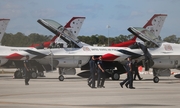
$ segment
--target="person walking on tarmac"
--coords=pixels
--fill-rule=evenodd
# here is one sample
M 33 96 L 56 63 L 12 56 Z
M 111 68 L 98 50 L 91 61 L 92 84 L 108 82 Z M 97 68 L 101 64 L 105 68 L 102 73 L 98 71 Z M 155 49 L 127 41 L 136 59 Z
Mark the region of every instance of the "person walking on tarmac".
M 136 80 L 136 75 L 140 81 L 141 80 L 144 79 L 140 77 L 138 69 L 138 60 L 135 60 L 135 62 L 133 64 L 134 77 L 133 80 Z
M 99 56 L 99 59 L 97 63 L 98 67 L 98 76 L 97 87 L 100 88 L 105 88 L 104 84 L 106 76 L 105 77 L 105 72 L 102 61 L 102 56 Z M 102 79 L 101 80 L 101 78 L 102 78 Z
M 133 87 L 133 77 L 132 64 L 130 56 L 128 59 L 127 57 L 127 62 L 125 67 L 127 72 L 127 77 L 124 81 L 120 83 L 120 86 L 123 88 L 124 83 L 127 88 L 128 88 L 128 84 L 130 89 L 135 89 L 135 87 Z M 127 84 L 125 84 L 125 83 L 126 83 Z
M 26 55 L 26 59 L 24 60 L 24 64 L 25 78 L 25 85 L 29 85 L 30 75 L 30 66 L 29 59 L 29 55 Z
M 96 68 L 96 64 L 94 56 L 92 56 L 90 61 L 89 62 L 90 70 L 90 74 L 91 74 L 89 78 L 88 79 L 88 85 L 92 88 L 96 88 L 95 85 L 95 78 Z

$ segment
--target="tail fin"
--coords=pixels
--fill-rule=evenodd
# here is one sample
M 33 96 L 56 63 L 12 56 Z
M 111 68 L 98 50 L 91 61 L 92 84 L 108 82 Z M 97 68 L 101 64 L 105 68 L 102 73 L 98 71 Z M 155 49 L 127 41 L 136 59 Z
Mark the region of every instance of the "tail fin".
M 167 16 L 167 14 L 154 14 L 151 18 L 143 27 L 144 28 L 145 28 L 152 32 L 157 36 L 159 36 L 161 29 Z M 134 36 L 133 38 L 125 42 L 120 43 L 111 45 L 113 47 L 127 47 L 135 43 L 136 42 L 136 38 L 138 37 Z
M 85 17 L 73 17 L 65 26 L 65 28 L 72 32 L 76 38 L 78 35 L 80 30 L 83 23 L 85 19 Z
M 10 20 L 11 19 L 0 19 L 0 43 L 1 45 L 1 41 L 3 37 L 7 26 Z
M 62 39 L 57 40 L 57 42 L 61 42 L 65 41 L 67 44 L 69 40 L 70 41 L 74 42 L 74 44 L 80 47 L 82 47 L 82 44 L 77 37 L 78 37 L 79 32 L 83 23 L 85 19 L 85 17 L 72 17 L 74 18 L 70 18 L 72 19 L 65 25 L 63 30 L 63 34 L 66 34 L 60 37 Z M 67 38 L 67 42 L 66 40 Z
M 163 26 L 165 20 L 167 16 L 167 14 L 154 14 L 154 16 L 145 24 L 143 28 L 145 28 L 150 31 L 152 32 L 157 36 L 159 36 L 161 30 Z

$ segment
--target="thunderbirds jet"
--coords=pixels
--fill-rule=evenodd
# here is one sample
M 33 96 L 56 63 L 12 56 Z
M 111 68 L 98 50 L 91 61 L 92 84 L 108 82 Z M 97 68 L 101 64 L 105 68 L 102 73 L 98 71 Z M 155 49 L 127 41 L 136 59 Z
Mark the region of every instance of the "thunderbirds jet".
M 60 36 L 63 40 L 64 38 L 66 42 L 71 43 L 71 48 L 73 49 L 69 50 L 68 49 L 68 53 L 70 51 L 70 52 L 74 50 L 74 48 L 78 48 L 80 49 L 82 48 L 86 50 L 87 52 L 88 50 L 91 51 L 91 50 L 102 51 L 98 48 L 100 47 L 95 47 L 87 46 L 85 47 L 78 39 L 74 40 L 73 38 L 68 36 L 68 31 L 67 33 L 65 32 L 64 34 L 64 28 L 62 28 L 60 24 L 52 20 L 43 19 L 39 19 L 38 22 L 44 26 L 49 30 L 56 34 L 57 32 L 62 34 L 62 36 Z M 103 55 L 103 59 L 105 63 L 104 63 L 106 68 L 108 69 L 110 74 L 112 75 L 112 79 L 117 80 L 119 79 L 119 74 L 121 74 L 125 72 L 123 65 L 118 61 L 114 60 L 115 59 L 120 56 L 118 56 L 107 52 L 112 50 L 110 47 L 109 50 L 107 48 L 103 47 L 102 50 L 107 51 L 106 54 L 104 52 Z M 58 65 L 59 69 L 60 76 L 59 79 L 61 80 L 63 79 L 62 74 L 74 74 L 76 73 L 75 68 L 77 68 L 73 65 L 74 63 L 77 67 L 77 64 L 73 62 L 74 57 L 72 58 L 68 56 L 65 58 L 64 56 L 61 60 L 64 62 L 60 65 Z M 157 35 L 159 35 L 159 33 L 162 27 L 164 21 L 167 15 L 163 14 L 155 14 L 151 19 L 145 26 L 146 27 L 154 30 Z M 88 67 L 85 67 L 88 66 L 90 66 L 87 64 L 89 62 L 86 62 L 87 66 L 81 64 L 81 70 L 83 66 L 86 70 L 90 68 Z M 80 63 L 85 60 L 81 60 L 81 56 L 79 56 L 77 60 L 77 56 L 75 61 L 80 61 Z M 102 55 L 102 54 L 94 53 L 94 55 Z M 118 70 L 114 70 L 115 66 L 117 69 Z M 135 56 L 137 56 L 136 53 Z M 75 50 L 78 51 L 80 50 Z M 114 48 L 113 46 L 112 48 Z M 132 54 L 134 54 L 133 52 Z
M 72 34 L 70 35 L 74 35 L 76 38 L 80 30 L 82 25 L 85 18 L 86 17 L 72 17 L 69 22 L 65 25 L 65 29 L 68 30 L 69 30 L 70 33 L 74 33 Z M 7 58 L 4 62 L 4 59 L 0 60 L 1 61 L 2 61 L 1 67 L 9 68 L 11 67 L 15 67 L 11 65 L 14 64 L 17 69 L 15 73 L 14 72 L 14 77 L 17 78 L 21 78 L 23 73 L 22 71 L 23 65 L 22 60 L 15 60 L 10 58 L 10 59 L 7 60 Z M 37 76 L 36 72 L 34 71 L 38 70 L 38 74 L 41 73 L 39 74 L 43 73 L 44 70 L 48 71 L 52 70 L 51 66 L 49 64 L 43 65 L 40 64 L 36 62 L 33 62 L 33 68 L 34 72 L 33 70 L 31 77 L 32 75 L 32 78 L 36 78 Z M 40 44 L 33 44 L 29 47 L 35 47 L 37 49 L 41 49 L 45 48 L 52 47 L 51 44 L 55 42 L 55 40 L 59 38 L 60 33 L 57 32 L 57 33 L 50 41 L 44 42 Z M 4 30 L 1 33 L 1 35 L 3 35 L 2 33 L 4 33 L 5 29 L 4 29 L 7 25 L 7 21 L 8 21 L 10 20 L 4 19 L 3 18 L 1 22 L 0 20 L 0 25 L 2 22 L 2 28 L 1 26 L 0 30 Z M 57 48 L 62 47 L 58 44 L 54 44 L 53 47 L 59 47 Z M 15 49 L 14 52 L 16 49 L 16 48 L 20 48 L 21 49 L 20 47 L 11 47 L 13 48 L 15 48 Z M 25 49 L 26 49 L 26 47 L 22 47 Z M 10 47 L 5 47 L 6 48 L 10 48 Z M 5 22 L 6 20 L 6 23 L 3 22 Z M 3 48 L 4 50 L 4 46 Z M 29 49 L 28 47 L 27 49 Z
M 154 69 L 153 70 L 153 74 L 154 76 L 153 81 L 158 84 L 159 80 L 158 76 L 170 76 L 171 74 L 170 68 L 171 69 L 180 69 L 180 54 L 179 50 L 180 46 L 179 44 L 164 42 L 163 42 L 156 36 L 152 33 L 146 29 L 137 27 L 129 27 L 128 30 L 142 40 L 145 44 L 144 45 L 146 46 L 139 45 L 139 48 L 143 51 L 145 56 L 144 56 L 146 60 L 142 61 L 144 62 L 145 69 L 147 70 L 150 68 Z M 127 52 L 123 52 L 121 53 L 127 54 Z M 137 59 L 141 59 L 141 56 L 140 58 Z M 133 48 L 132 50 L 134 51 Z

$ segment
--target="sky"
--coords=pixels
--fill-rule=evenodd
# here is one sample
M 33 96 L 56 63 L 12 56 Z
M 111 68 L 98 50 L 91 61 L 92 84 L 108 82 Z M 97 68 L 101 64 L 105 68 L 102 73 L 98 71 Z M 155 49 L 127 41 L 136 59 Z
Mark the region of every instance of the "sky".
M 130 32 L 126 30 L 131 26 L 136 27 L 143 27 L 146 22 L 155 14 L 166 14 L 168 15 L 165 21 L 162 29 L 160 35 L 163 39 L 164 38 L 171 35 L 175 35 L 180 38 L 180 0 L 0 0 L 0 18 L 11 19 L 6 29 L 6 33 L 12 33 L 14 34 L 18 32 L 25 33 L 23 34 L 28 35 L 32 33 L 36 33 L 44 35 L 54 35 L 49 31 L 38 23 L 37 20 L 41 18 L 44 19 L 51 19 L 56 21 L 63 25 L 65 25 L 71 18 L 75 16 L 79 16 L 86 17 L 79 33 L 80 36 L 84 35 L 85 36 L 89 36 L 97 34 L 102 35 L 109 37 L 115 37 L 120 35 L 120 34 L 129 36 Z M 108 24 L 111 28 L 106 28 Z

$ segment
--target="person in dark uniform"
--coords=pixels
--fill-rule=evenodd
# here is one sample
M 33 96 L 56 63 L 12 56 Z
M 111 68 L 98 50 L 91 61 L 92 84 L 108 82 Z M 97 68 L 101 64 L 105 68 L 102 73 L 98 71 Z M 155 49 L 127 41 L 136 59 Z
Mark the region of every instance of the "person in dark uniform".
M 94 56 L 92 56 L 90 61 L 89 62 L 90 70 L 90 74 L 91 74 L 89 78 L 88 79 L 88 85 L 92 88 L 96 88 L 95 85 L 95 78 L 96 68 L 96 64 Z
M 30 66 L 29 59 L 29 55 L 26 55 L 26 59 L 24 60 L 24 64 L 25 78 L 25 85 L 29 85 L 30 75 Z
M 104 84 L 106 76 L 105 78 L 105 72 L 102 61 L 102 56 L 99 56 L 99 59 L 97 63 L 98 67 L 98 76 L 97 87 L 100 88 L 105 88 Z
M 124 83 L 125 85 L 128 89 L 128 84 L 130 89 L 135 89 L 135 87 L 133 87 L 133 77 L 132 64 L 130 56 L 128 59 L 127 57 L 127 62 L 125 67 L 127 72 L 127 77 L 124 81 L 120 83 L 120 86 L 123 88 Z
M 134 77 L 133 79 L 136 80 L 136 75 L 139 79 L 140 80 L 144 79 L 140 77 L 138 69 L 138 60 L 135 60 L 135 62 L 133 64 Z

